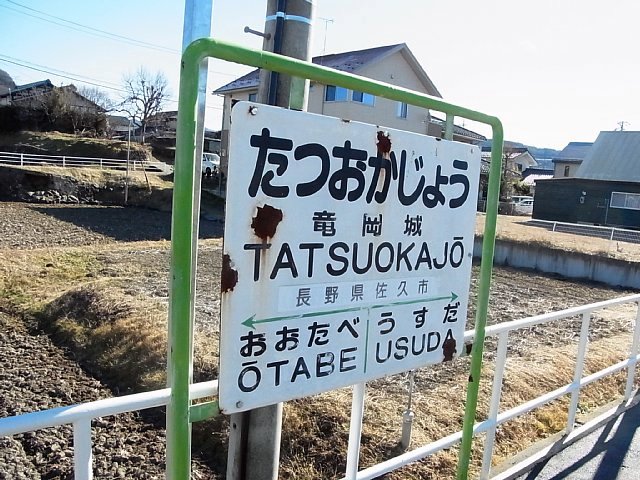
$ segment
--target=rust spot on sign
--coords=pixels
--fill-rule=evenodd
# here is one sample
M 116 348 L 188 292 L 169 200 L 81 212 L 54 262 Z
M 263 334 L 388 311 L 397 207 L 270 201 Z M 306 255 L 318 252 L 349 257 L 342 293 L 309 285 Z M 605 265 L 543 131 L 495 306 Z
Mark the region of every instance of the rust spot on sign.
M 465 344 L 466 355 L 471 355 L 473 346 L 473 343 L 469 343 Z
M 444 361 L 450 361 L 454 358 L 453 357 L 456 352 L 456 343 L 455 339 L 451 338 L 449 338 L 444 341 L 443 346 Z
M 223 256 L 221 278 L 221 288 L 222 294 L 233 290 L 236 285 L 238 281 L 238 272 L 231 267 L 231 260 L 228 254 L 224 254 Z
M 377 150 L 379 155 L 388 154 L 391 150 L 391 142 L 390 138 L 389 133 L 381 130 L 377 132 L 377 141 L 376 139 Z
M 283 220 L 283 215 L 282 210 L 273 207 L 269 205 L 265 205 L 264 207 L 258 207 L 257 215 L 252 219 L 251 228 L 253 228 L 256 235 L 260 238 L 265 241 L 270 237 L 274 237 L 278 224 Z

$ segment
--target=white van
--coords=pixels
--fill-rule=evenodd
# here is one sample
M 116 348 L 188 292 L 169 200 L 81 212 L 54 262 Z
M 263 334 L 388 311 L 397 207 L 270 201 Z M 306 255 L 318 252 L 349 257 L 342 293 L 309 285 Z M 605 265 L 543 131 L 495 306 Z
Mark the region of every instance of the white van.
M 510 202 L 511 203 L 517 205 L 519 205 L 523 203 L 532 204 L 535 197 L 531 196 L 512 196 Z
M 214 153 L 204 152 L 202 158 L 202 174 L 208 177 L 214 175 L 218 174 L 220 167 L 220 156 Z
M 533 211 L 533 207 L 534 199 L 532 196 L 512 196 L 510 202 L 513 207 L 513 212 L 517 215 L 531 215 Z

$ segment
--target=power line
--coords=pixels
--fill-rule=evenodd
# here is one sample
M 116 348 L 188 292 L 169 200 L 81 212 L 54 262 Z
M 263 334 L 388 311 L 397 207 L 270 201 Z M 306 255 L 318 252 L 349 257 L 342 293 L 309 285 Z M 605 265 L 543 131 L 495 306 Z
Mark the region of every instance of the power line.
M 61 76 L 65 75 L 78 78 L 72 78 L 73 80 L 84 81 L 83 79 L 87 79 L 91 81 L 98 82 L 109 85 L 118 88 L 122 85 L 116 83 L 90 77 L 85 75 L 77 74 L 62 70 L 52 67 L 44 66 L 39 64 L 0 53 L 0 59 L 7 59 L 14 62 L 20 62 L 29 66 L 32 66 L 47 70 L 45 73 L 50 73 Z
M 14 61 L 1 58 L 0 57 L 0 61 L 16 65 L 33 70 L 54 75 L 74 81 L 76 81 L 115 91 L 126 92 L 120 89 L 97 83 L 72 77 L 67 75 L 56 73 L 52 71 L 34 67 L 27 65 Z
M 70 80 L 87 84 L 106 89 L 116 91 L 122 93 L 127 93 L 126 90 L 106 85 L 103 83 L 96 83 L 99 81 L 91 81 L 82 79 L 80 75 L 73 74 L 66 72 L 67 75 L 54 72 L 55 69 L 47 70 L 51 67 L 45 67 L 39 68 L 28 65 L 12 60 L 7 60 L 6 58 L 13 58 L 0 55 L 5 58 L 0 58 L 0 61 L 16 65 L 25 68 L 53 75 Z M 167 97 L 164 99 L 168 102 L 177 104 L 179 99 Z M 219 107 L 208 104 L 206 108 L 217 110 L 222 110 L 222 107 Z M 30 64 L 34 66 L 38 64 Z M 89 76 L 84 78 L 90 78 Z M 31 63 L 24 61 L 22 62 Z M 76 75 L 75 77 L 71 75 Z
M 104 30 L 92 27 L 38 10 L 11 0 L 3 0 L 6 2 L 42 15 L 64 22 L 62 23 L 12 8 L 6 5 L 0 5 L 2 8 L 49 23 L 83 33 L 144 48 L 147 48 L 177 55 L 181 55 L 179 50 L 121 35 Z M 236 75 L 211 69 L 208 70 L 213 73 L 230 77 L 236 77 Z
M 85 25 L 69 20 L 23 5 L 11 0 L 4 0 L 4 1 L 34 12 L 49 18 L 44 18 L 40 16 L 32 14 L 4 5 L 0 5 L 2 7 L 20 14 L 34 18 L 66 28 L 99 37 L 108 38 L 141 47 L 167 52 L 167 53 L 180 54 L 179 50 L 128 37 Z M 59 22 L 51 19 L 61 20 Z

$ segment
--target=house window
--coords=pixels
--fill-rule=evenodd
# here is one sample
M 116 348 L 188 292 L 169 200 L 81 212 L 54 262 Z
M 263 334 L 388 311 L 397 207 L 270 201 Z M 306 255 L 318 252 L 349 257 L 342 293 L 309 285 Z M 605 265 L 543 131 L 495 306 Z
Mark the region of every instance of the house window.
M 619 192 L 612 192 L 611 196 L 610 207 L 615 208 L 619 208 L 636 210 L 640 210 L 640 194 Z
M 402 102 L 398 102 L 397 105 L 397 117 L 400 118 L 406 119 L 407 117 L 408 111 L 408 107 L 407 103 Z
M 249 93 L 248 100 L 250 101 L 254 101 L 254 103 L 257 99 L 257 93 Z
M 332 85 L 327 85 L 325 91 L 325 101 L 347 101 L 348 97 L 348 92 L 345 88 Z
M 571 166 L 567 165 L 565 166 L 564 167 L 564 177 L 569 177 L 570 171 L 570 167 Z
M 364 103 L 362 104 L 373 106 L 375 101 L 375 96 L 372 95 L 367 93 L 357 91 L 353 91 L 352 94 L 352 100 L 355 102 Z

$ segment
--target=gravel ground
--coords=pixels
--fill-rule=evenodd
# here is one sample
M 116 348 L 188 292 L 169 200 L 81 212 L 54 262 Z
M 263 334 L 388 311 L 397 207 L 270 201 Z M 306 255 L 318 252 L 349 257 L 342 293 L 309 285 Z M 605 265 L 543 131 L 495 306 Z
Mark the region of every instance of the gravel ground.
M 45 335 L 26 326 L 23 321 L 0 312 L 0 417 L 4 417 L 111 397 L 113 393 L 97 380 L 89 376 Z M 0 249 L 26 249 L 92 245 L 170 239 L 170 213 L 137 208 L 93 206 L 34 205 L 23 203 L 0 203 Z M 164 477 L 165 433 L 163 428 L 144 421 L 136 414 L 126 414 L 115 417 L 95 419 L 93 425 L 94 478 L 159 479 Z M 63 426 L 10 437 L 0 437 L 0 479 L 73 479 L 72 426 Z M 134 286 L 153 296 L 168 297 L 167 281 L 169 256 L 166 248 L 147 250 L 133 246 L 105 262 L 140 262 L 147 275 Z M 212 221 L 201 221 L 200 238 L 213 238 L 221 236 L 223 223 Z M 193 478 L 216 478 L 208 467 L 195 463 Z M 162 276 L 157 278 L 155 266 L 159 267 Z
M 0 202 L 0 248 L 28 248 L 94 245 L 103 243 L 166 240 L 170 240 L 171 220 L 171 213 L 141 208 L 93 205 L 54 205 Z M 222 237 L 223 222 L 202 220 L 200 224 L 200 239 Z
M 169 239 L 170 214 L 145 209 L 95 206 L 50 206 L 0 202 L 0 249 L 29 249 L 47 247 L 88 245 Z M 27 328 L 21 320 L 0 314 L 0 417 L 112 396 L 111 392 L 85 373 L 47 337 Z M 626 292 L 597 284 L 578 283 L 532 272 L 498 268 L 494 272 L 489 322 L 494 323 L 620 296 Z M 162 428 L 146 423 L 135 415 L 123 415 L 113 419 L 97 419 L 93 427 L 95 478 L 162 478 L 164 466 L 164 432 Z M 71 478 L 72 465 L 72 432 L 69 426 L 0 439 L 0 479 Z M 129 243 L 126 247 L 106 251 L 98 258 L 108 268 L 118 269 L 120 264 L 134 265 L 141 274 L 133 276 L 130 287 L 133 292 L 168 301 L 168 248 L 159 244 Z M 198 297 L 196 301 L 196 334 L 204 334 L 216 342 L 219 311 L 219 279 L 221 242 L 208 242 L 201 250 L 198 272 Z M 569 322 L 550 330 L 533 329 L 513 348 L 522 350 L 552 343 L 569 341 L 579 329 L 576 322 Z M 203 238 L 216 238 L 222 235 L 222 222 L 201 221 L 200 231 Z M 602 334 L 628 329 L 624 320 L 603 322 L 598 331 Z M 205 466 L 196 465 L 194 478 L 219 478 Z
M 2 367 L 0 374 L 0 418 L 28 412 L 64 406 L 109 397 L 112 393 L 102 386 L 99 381 L 88 376 L 44 335 L 30 334 L 22 323 L 0 313 L 0 363 Z M 126 478 L 147 479 L 164 478 L 164 432 L 146 424 L 134 414 L 125 414 L 114 418 L 101 418 L 93 421 L 94 469 L 96 478 Z M 0 439 L 0 479 L 65 479 L 73 477 L 72 427 L 67 425 Z

